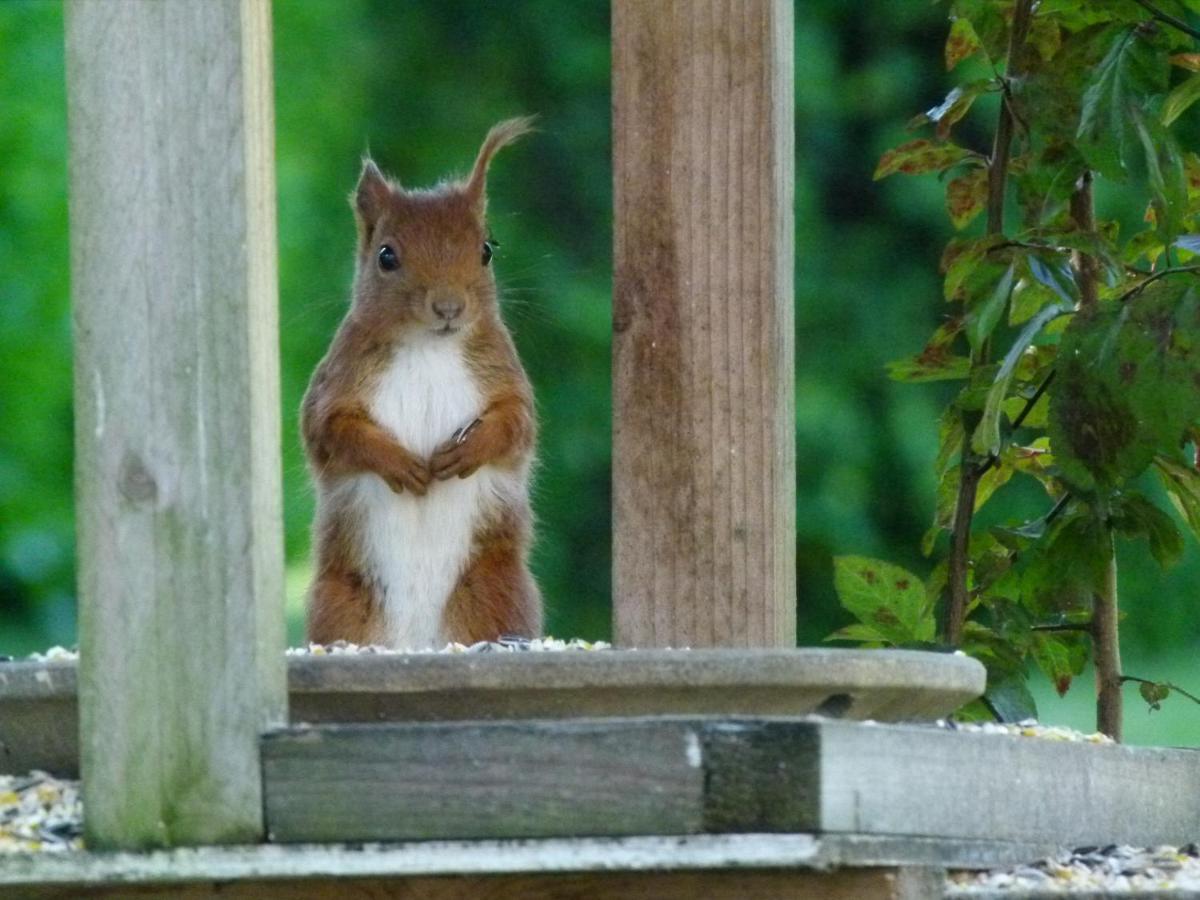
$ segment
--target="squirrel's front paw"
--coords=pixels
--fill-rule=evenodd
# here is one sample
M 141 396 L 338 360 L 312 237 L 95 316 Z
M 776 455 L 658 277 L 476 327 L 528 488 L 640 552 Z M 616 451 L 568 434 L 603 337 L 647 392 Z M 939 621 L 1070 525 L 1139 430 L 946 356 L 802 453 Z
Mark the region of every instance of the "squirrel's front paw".
M 399 493 L 407 490 L 417 496 L 425 496 L 432 476 L 429 464 L 410 454 L 406 454 L 397 459 L 380 475 L 394 492 Z
M 484 424 L 482 419 L 476 418 L 472 422 L 456 431 L 449 440 L 440 445 L 435 451 L 430 461 L 430 468 L 434 477 L 444 481 L 455 476 L 464 478 L 476 471 L 485 461 L 486 442 L 480 433 Z

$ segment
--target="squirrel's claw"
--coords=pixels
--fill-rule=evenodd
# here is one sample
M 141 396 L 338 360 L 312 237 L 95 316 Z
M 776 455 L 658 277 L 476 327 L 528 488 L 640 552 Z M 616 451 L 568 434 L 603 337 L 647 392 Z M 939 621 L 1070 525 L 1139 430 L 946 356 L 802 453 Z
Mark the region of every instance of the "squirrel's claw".
M 424 496 L 427 492 L 432 475 L 427 464 L 414 460 L 405 465 L 400 466 L 383 476 L 385 481 L 394 492 L 401 493 L 406 490 L 417 496 Z
M 472 447 L 467 440 L 484 421 L 480 418 L 475 418 L 471 422 L 455 431 L 449 439 L 435 450 L 430 462 L 431 474 L 439 480 L 447 480 L 455 476 L 464 478 L 475 472 L 481 463 L 473 459 Z

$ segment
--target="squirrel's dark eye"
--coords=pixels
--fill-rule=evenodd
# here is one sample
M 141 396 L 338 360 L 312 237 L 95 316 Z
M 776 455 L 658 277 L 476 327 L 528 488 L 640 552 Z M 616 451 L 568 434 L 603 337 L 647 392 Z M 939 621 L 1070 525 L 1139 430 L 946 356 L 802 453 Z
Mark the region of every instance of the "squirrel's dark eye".
M 393 247 L 385 244 L 380 247 L 377 257 L 380 268 L 386 271 L 393 271 L 399 267 L 399 259 Z
M 491 241 L 485 241 L 482 250 L 482 263 L 484 266 L 488 266 L 493 256 L 493 247 Z

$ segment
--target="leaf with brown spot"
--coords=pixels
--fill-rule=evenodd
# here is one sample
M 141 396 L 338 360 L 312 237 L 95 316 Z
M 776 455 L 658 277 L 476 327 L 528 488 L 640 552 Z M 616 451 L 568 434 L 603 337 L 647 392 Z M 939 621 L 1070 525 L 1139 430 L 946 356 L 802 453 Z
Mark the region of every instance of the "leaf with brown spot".
M 841 604 L 861 622 L 892 644 L 905 645 L 932 641 L 935 625 L 932 602 L 922 581 L 904 569 L 886 562 L 857 556 L 835 557 L 835 587 Z
M 952 223 L 956 229 L 962 230 L 972 223 L 986 206 L 988 193 L 988 172 L 986 168 L 974 168 L 966 174 L 950 180 L 946 188 L 946 208 Z
M 910 383 L 961 379 L 967 377 L 970 366 L 970 360 L 954 353 L 952 347 L 957 336 L 963 329 L 962 318 L 952 318 L 942 323 L 934 333 L 922 351 L 916 355 L 891 362 L 887 367 L 889 375 L 893 380 Z
M 1053 685 L 1061 698 L 1068 691 L 1073 678 L 1084 671 L 1084 665 L 1087 659 L 1086 638 L 1076 632 L 1037 632 L 1033 637 L 1033 659 Z
M 1139 685 L 1139 692 L 1143 699 L 1148 704 L 1151 711 L 1157 711 L 1161 709 L 1161 702 L 1166 699 L 1170 695 L 1171 689 L 1169 685 L 1164 683 L 1141 682 Z
M 909 129 L 928 123 L 936 124 L 936 135 L 939 141 L 946 141 L 949 137 L 952 126 L 963 118 L 970 109 L 979 95 L 994 86 L 995 82 L 989 78 L 971 82 L 954 87 L 947 95 L 942 103 L 914 117 L 908 124 Z
M 982 43 L 971 22 L 966 17 L 960 17 L 953 20 L 945 45 L 944 51 L 945 61 L 947 71 L 954 69 L 959 63 L 982 50 Z
M 886 152 L 881 158 L 873 176 L 876 181 L 897 173 L 911 175 L 935 171 L 941 172 L 954 165 L 978 155 L 962 147 L 948 143 L 939 144 L 925 139 L 920 139 L 905 143 Z
M 1158 454 L 1178 446 L 1187 428 L 1200 416 L 1200 394 L 1196 380 L 1200 373 L 1200 293 L 1179 278 L 1158 280 L 1125 302 L 1109 301 L 1090 311 L 1081 311 L 1063 334 L 1050 403 L 1048 431 L 1062 476 L 1078 488 L 1089 491 L 1099 486 L 1112 489 L 1139 475 Z

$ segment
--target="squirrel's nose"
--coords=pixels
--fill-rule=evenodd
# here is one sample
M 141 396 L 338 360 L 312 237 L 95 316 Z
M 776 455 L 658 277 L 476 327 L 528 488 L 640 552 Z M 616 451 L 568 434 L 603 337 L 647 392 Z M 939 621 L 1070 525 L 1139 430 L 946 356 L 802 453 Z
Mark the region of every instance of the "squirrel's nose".
M 434 299 L 432 303 L 433 312 L 441 319 L 447 321 L 452 321 L 459 316 L 462 312 L 464 304 L 461 298 L 443 295 Z

